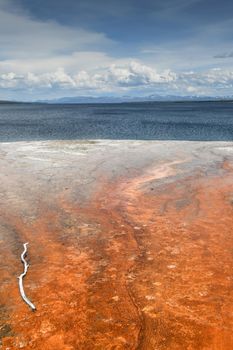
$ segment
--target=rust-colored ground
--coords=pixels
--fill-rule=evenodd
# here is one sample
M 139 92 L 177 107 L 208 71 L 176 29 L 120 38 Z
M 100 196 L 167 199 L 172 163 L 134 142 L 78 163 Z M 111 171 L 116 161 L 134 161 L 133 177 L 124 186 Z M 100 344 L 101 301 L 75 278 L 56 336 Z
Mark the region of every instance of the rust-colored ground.
M 7 206 L 1 210 L 1 232 L 7 232 L 7 242 L 0 242 L 1 263 L 0 267 L 1 297 L 0 312 L 1 316 L 0 333 L 2 338 L 1 349 L 72 350 L 111 350 L 130 349 L 157 350 L 174 349 L 233 350 L 233 169 L 231 163 L 226 161 L 205 172 L 198 168 L 191 174 L 175 177 L 179 170 L 179 160 L 132 173 L 127 177 L 117 177 L 112 181 L 101 178 L 96 191 L 84 205 L 78 204 L 72 200 L 72 188 L 69 195 L 59 195 L 52 206 L 38 200 L 39 216 L 25 220 Z M 25 280 L 26 292 L 38 309 L 33 313 L 20 298 L 16 278 L 22 272 L 19 257 L 22 250 L 22 243 L 29 241 L 30 268 Z

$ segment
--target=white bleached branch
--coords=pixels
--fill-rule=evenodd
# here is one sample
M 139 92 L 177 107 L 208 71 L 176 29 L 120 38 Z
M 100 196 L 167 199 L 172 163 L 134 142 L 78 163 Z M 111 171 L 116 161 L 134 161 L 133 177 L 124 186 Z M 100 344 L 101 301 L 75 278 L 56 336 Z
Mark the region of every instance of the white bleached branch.
M 19 281 L 19 286 L 20 294 L 22 298 L 28 305 L 33 311 L 37 309 L 36 308 L 34 304 L 29 300 L 25 294 L 23 284 L 23 279 L 26 275 L 29 267 L 29 265 L 25 259 L 25 257 L 27 253 L 27 247 L 28 243 L 24 243 L 23 246 L 24 246 L 24 250 L 22 254 L 21 255 L 21 260 L 24 265 L 24 272 L 18 277 Z

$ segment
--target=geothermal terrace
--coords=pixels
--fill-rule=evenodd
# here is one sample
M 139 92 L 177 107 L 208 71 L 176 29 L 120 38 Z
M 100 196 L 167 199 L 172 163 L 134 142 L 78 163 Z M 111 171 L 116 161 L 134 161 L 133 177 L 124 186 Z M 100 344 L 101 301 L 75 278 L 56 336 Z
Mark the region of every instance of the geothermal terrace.
M 162 350 L 194 349 L 233 350 L 233 142 L 127 141 L 43 141 L 0 143 L 0 320 L 0 349 L 93 350 L 119 350 L 123 349 Z M 30 265 L 24 283 L 26 294 L 38 309 L 33 312 L 23 301 L 19 292 L 17 277 L 21 274 L 23 267 L 20 259 L 25 241 L 29 243 L 27 259 Z

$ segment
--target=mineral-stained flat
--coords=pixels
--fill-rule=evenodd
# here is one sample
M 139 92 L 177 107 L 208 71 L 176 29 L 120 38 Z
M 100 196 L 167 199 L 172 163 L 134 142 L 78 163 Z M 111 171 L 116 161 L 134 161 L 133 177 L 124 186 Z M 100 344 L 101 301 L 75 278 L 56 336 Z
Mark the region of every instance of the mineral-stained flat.
M 174 349 L 233 350 L 233 143 L 216 142 L 94 141 L 49 141 L 43 142 L 0 143 L 0 349 L 93 350 L 127 349 L 160 350 Z M 29 242 L 28 251 L 29 270 L 24 282 L 26 294 L 37 308 L 33 313 L 20 297 L 17 278 L 24 268 L 19 259 L 25 242 Z

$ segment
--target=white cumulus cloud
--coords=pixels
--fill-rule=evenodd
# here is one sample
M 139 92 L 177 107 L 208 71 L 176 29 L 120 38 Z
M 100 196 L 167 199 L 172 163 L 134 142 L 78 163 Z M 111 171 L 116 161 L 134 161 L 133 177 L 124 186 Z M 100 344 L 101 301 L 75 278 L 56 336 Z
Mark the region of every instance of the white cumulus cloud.
M 134 61 L 125 64 L 113 64 L 90 71 L 82 70 L 73 74 L 66 72 L 63 68 L 59 68 L 52 72 L 38 73 L 29 72 L 24 74 L 18 74 L 14 72 L 5 73 L 0 75 L 0 87 L 18 87 L 22 86 L 35 87 L 43 87 L 50 88 L 54 87 L 79 89 L 83 88 L 87 89 L 101 89 L 105 87 L 125 87 L 152 86 L 160 84 L 166 84 L 176 80 L 176 74 L 168 70 L 159 73 L 154 69 L 138 62 Z

